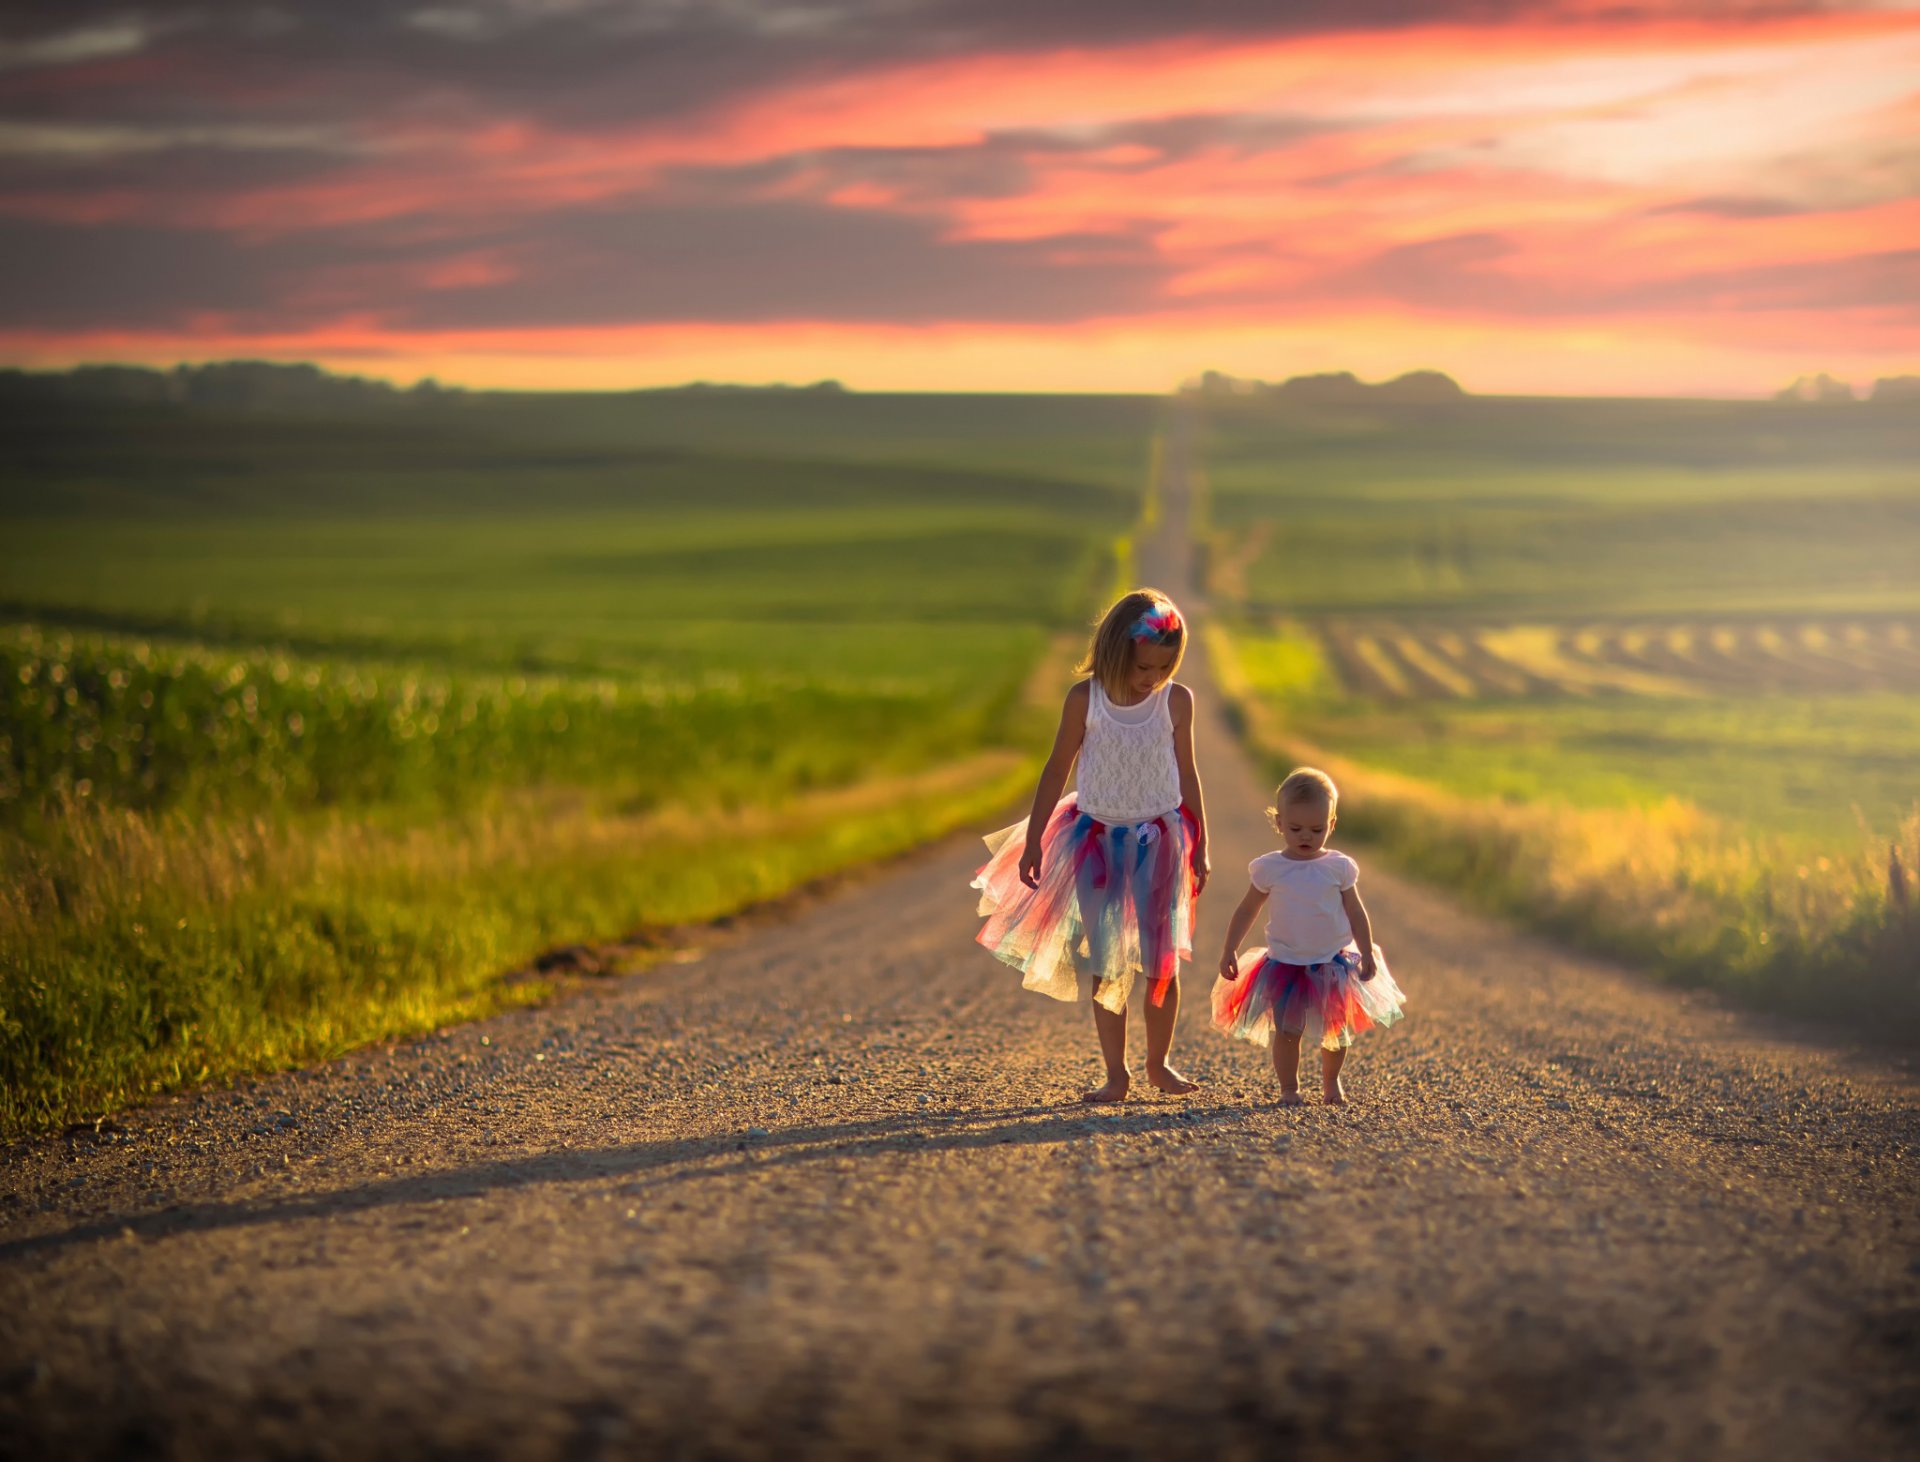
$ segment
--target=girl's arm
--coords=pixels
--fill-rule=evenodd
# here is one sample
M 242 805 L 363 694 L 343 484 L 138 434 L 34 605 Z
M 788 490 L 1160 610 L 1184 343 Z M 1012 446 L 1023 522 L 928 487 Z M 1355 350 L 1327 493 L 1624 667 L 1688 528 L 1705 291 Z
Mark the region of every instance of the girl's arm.
M 1219 972 L 1222 977 L 1231 981 L 1238 976 L 1237 952 L 1260 909 L 1269 895 L 1250 884 L 1245 895 L 1231 916 L 1220 961 Z
M 1191 689 L 1176 682 L 1171 689 L 1171 712 L 1182 802 L 1194 815 L 1198 831 L 1193 853 L 1196 893 L 1203 891 L 1210 875 L 1210 860 L 1207 847 L 1207 824 L 1201 785 L 1194 757 L 1194 702 Z
M 1027 886 L 1037 889 L 1040 875 L 1042 842 L 1048 819 L 1062 794 L 1085 735 L 1087 710 L 1090 698 L 1088 682 L 1082 681 L 1072 687 L 1067 694 L 1053 748 L 1042 771 L 1028 820 L 1025 846 L 1019 867 L 1019 876 Z
M 1360 977 L 1363 981 L 1373 979 L 1376 970 L 1369 916 L 1359 895 L 1357 884 L 1341 891 L 1341 898 L 1357 945 L 1361 953 L 1362 964 Z

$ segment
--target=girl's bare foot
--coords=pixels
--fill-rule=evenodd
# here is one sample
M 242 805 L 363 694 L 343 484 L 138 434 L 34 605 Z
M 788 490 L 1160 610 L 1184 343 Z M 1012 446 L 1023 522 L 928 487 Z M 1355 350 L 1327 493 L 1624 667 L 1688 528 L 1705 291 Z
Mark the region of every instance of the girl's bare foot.
M 1111 1077 L 1100 1087 L 1083 1093 L 1081 1100 L 1086 1103 L 1104 1104 L 1122 1102 L 1127 1095 L 1130 1085 L 1130 1078 L 1125 1072 Z
M 1170 1065 L 1163 1063 L 1157 1067 L 1150 1062 L 1146 1071 L 1151 1085 L 1163 1092 L 1174 1094 L 1188 1093 L 1199 1089 L 1199 1083 L 1187 1078 Z
M 1337 1076 L 1323 1084 L 1323 1100 L 1326 1105 L 1346 1105 L 1348 1102 L 1343 1083 Z
M 1278 1100 L 1280 1106 L 1297 1106 L 1304 1105 L 1304 1096 L 1296 1089 L 1283 1089 Z

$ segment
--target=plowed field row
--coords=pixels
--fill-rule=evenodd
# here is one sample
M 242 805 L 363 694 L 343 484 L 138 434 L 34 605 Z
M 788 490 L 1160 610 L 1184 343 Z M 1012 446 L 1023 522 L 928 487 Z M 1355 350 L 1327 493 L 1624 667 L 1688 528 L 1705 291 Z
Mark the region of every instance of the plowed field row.
M 1898 618 L 1804 618 L 1748 622 L 1597 622 L 1576 626 L 1520 624 L 1443 628 L 1390 621 L 1326 620 L 1315 626 L 1328 666 L 1345 693 L 1382 700 L 1469 699 L 1611 694 L 1693 696 L 1768 692 L 1831 693 L 1920 690 L 1920 623 Z

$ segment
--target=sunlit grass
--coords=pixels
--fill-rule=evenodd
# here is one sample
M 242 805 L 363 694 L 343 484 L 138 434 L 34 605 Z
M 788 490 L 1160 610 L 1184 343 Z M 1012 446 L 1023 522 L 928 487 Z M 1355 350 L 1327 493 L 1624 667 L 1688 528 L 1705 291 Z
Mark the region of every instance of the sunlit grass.
M 1920 418 L 1867 405 L 1801 413 L 1779 403 L 1472 400 L 1435 408 L 1317 409 L 1256 399 L 1205 402 L 1212 587 L 1232 629 L 1217 641 L 1247 724 L 1276 774 L 1296 759 L 1325 763 L 1343 779 L 1342 831 L 1375 840 L 1386 858 L 1457 886 L 1477 900 L 1675 977 L 1717 985 L 1769 1004 L 1912 1023 L 1920 1009 L 1920 950 L 1910 878 L 1920 833 L 1920 576 Z
M 140 409 L 20 419 L 0 443 L 0 1029 L 1 1133 L 93 1116 L 155 1091 L 300 1061 L 529 998 L 542 986 L 498 981 L 539 949 L 716 915 L 1003 811 L 1017 796 L 1079 640 L 1137 521 L 1156 404 L 1142 401 L 746 395 L 470 398 L 414 413 L 330 422 Z
M 1320 764 L 1340 782 L 1342 833 L 1376 845 L 1393 864 L 1456 886 L 1477 902 L 1687 982 L 1708 984 L 1769 1005 L 1920 1031 L 1920 896 L 1911 879 L 1920 862 L 1920 799 L 1880 810 L 1880 831 L 1838 832 L 1845 808 L 1826 805 L 1815 837 L 1803 826 L 1781 827 L 1789 789 L 1772 777 L 1783 759 L 1747 726 L 1746 788 L 1771 816 L 1755 823 L 1705 809 L 1674 759 L 1651 770 L 1641 758 L 1579 756 L 1524 714 L 1512 718 L 1516 734 L 1502 737 L 1452 711 L 1420 738 L 1354 717 L 1317 716 L 1261 675 L 1259 657 L 1239 658 L 1233 637 L 1216 626 L 1208 642 L 1222 681 L 1253 746 L 1276 779 L 1294 764 Z M 1816 786 L 1790 789 L 1818 799 L 1834 795 L 1833 768 L 1823 765 Z M 1712 744 L 1695 744 L 1688 759 L 1704 768 L 1723 754 Z M 1902 720 L 1910 729 L 1915 703 L 1907 702 Z
M 1597 694 L 1585 679 L 1552 683 L 1566 694 L 1527 696 L 1484 682 L 1478 697 L 1361 694 L 1335 675 L 1327 654 L 1328 637 L 1299 622 L 1236 629 L 1232 641 L 1246 684 L 1283 716 L 1291 736 L 1385 770 L 1402 772 L 1466 797 L 1517 801 L 1552 800 L 1575 806 L 1654 805 L 1677 795 L 1720 819 L 1820 852 L 1849 849 L 1866 836 L 1889 834 L 1920 799 L 1914 751 L 1920 723 L 1920 694 L 1881 691 L 1809 696 L 1707 694 L 1696 688 L 1680 699 L 1665 695 Z M 1552 667 L 1542 659 L 1531 666 L 1544 675 Z
M 11 1136 L 101 1112 L 182 1085 L 324 1058 L 371 1039 L 417 1031 L 541 996 L 548 986 L 498 982 L 544 948 L 714 917 L 836 871 L 899 851 L 1005 808 L 1028 782 L 1033 766 L 1013 751 L 981 754 L 932 770 L 724 810 L 675 807 L 631 814 L 596 807 L 590 793 L 560 788 L 499 799 L 484 810 L 394 828 L 333 815 L 290 822 L 230 821 L 72 805 L 49 843 L 0 839 L 0 1135 Z
M 50 795 L 139 808 L 183 807 L 229 813 L 345 805 L 450 807 L 494 789 L 558 781 L 642 806 L 693 796 L 714 801 L 749 797 L 759 788 L 827 786 L 927 764 L 991 738 L 1044 635 L 1037 627 L 1008 630 L 993 647 L 949 660 L 938 675 L 876 675 L 836 663 L 830 636 L 813 640 L 814 662 L 742 673 L 719 663 L 697 678 L 527 675 L 445 670 L 429 662 L 330 657 L 14 625 L 0 627 L 0 826 L 26 823 Z

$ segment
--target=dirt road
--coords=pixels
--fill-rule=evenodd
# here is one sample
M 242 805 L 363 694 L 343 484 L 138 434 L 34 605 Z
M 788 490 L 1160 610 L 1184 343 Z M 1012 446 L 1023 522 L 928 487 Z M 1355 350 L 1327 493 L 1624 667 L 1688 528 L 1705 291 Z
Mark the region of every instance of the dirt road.
M 1376 931 L 1411 999 L 1406 1023 L 1360 1043 L 1346 1069 L 1354 1107 L 1279 1110 L 1262 1053 L 1209 1033 L 1204 1002 L 1224 922 L 1262 838 L 1265 789 L 1228 739 L 1201 665 L 1189 660 L 1220 881 L 1206 899 L 1176 1057 L 1206 1089 L 1094 1111 L 1075 1099 L 1099 1074 L 1089 1012 L 1031 997 L 971 943 L 973 839 L 950 840 L 784 917 L 716 936 L 703 958 L 412 1045 L 133 1114 L 102 1142 L 54 1140 L 8 1155 L 0 1197 L 0 1453 L 10 1457 L 1613 1457 L 1892 1457 L 1920 1448 L 1920 1213 L 1913 1064 L 1778 1027 L 1546 946 L 1362 864 Z M 1183 531 L 1178 450 L 1169 454 L 1168 541 Z M 1180 564 L 1164 554 L 1142 570 L 1177 593 Z

